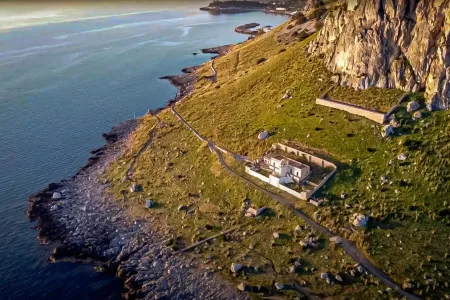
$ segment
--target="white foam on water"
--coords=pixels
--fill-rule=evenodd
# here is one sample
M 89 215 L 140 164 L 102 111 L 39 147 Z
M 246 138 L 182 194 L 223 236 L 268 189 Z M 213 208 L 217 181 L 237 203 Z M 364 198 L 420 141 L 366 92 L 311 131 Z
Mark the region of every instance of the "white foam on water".
M 176 18 L 164 19 L 148 21 L 144 21 L 128 23 L 107 27 L 96 29 L 84 31 L 79 32 L 65 35 L 62 35 L 54 37 L 54 39 L 66 39 L 73 36 L 103 32 L 115 30 L 128 28 L 148 25 L 155 24 L 171 22 L 176 22 L 185 20 L 194 17 L 179 17 L 181 18 Z
M 185 42 L 181 42 L 167 41 L 160 41 L 162 42 L 158 43 L 158 45 L 167 46 L 176 46 L 180 45 L 185 44 Z
M 180 36 L 184 37 L 187 36 L 193 27 L 187 26 L 181 27 L 182 31 L 183 29 L 183 34 Z
M 65 42 L 63 43 L 55 44 L 51 44 L 36 46 L 19 49 L 11 50 L 3 52 L 0 52 L 0 57 L 4 56 L 8 56 L 12 57 L 18 55 L 32 52 L 36 52 L 40 50 L 45 50 L 50 49 L 67 46 L 72 44 L 72 42 Z

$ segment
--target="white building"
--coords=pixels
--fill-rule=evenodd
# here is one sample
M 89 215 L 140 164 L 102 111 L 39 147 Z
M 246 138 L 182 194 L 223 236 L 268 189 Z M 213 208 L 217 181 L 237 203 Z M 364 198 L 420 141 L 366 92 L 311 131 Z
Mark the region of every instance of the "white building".
M 263 32 L 265 32 L 266 33 L 271 31 L 272 30 L 272 26 L 266 26 L 262 28 Z
M 311 171 L 310 166 L 306 165 L 294 160 L 290 159 L 278 154 L 270 154 L 263 157 L 263 162 L 272 172 L 269 177 L 269 180 L 272 185 L 278 186 L 279 184 L 294 183 L 299 183 L 303 181 L 310 175 Z

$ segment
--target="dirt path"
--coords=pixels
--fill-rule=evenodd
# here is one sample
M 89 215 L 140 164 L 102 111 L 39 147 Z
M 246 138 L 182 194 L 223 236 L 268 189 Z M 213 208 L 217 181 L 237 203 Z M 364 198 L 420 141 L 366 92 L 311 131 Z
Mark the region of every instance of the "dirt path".
M 211 65 L 211 67 L 210 67 L 213 74 L 210 78 L 213 83 L 216 83 L 217 81 L 217 71 L 215 67 L 215 61 L 213 58 Z
M 126 179 L 130 181 L 132 181 L 132 177 L 134 172 L 134 170 L 136 163 L 144 152 L 150 147 L 153 141 L 157 127 L 158 129 L 160 125 L 160 118 L 156 115 L 154 115 L 157 120 L 157 122 L 150 131 L 148 140 L 146 142 L 134 157 L 126 173 Z
M 232 170 L 228 165 L 223 157 L 222 152 L 212 141 L 209 141 L 196 130 L 177 112 L 173 104 L 171 108 L 175 116 L 202 141 L 208 143 L 210 150 L 216 154 L 222 166 L 233 176 L 245 182 L 249 185 L 259 190 L 279 203 L 283 205 L 317 231 L 329 238 L 334 236 L 338 236 L 323 226 L 313 220 L 299 209 L 296 209 L 292 202 L 286 198 L 276 193 L 270 191 Z M 353 241 L 340 237 L 342 241 L 341 245 L 345 252 L 350 255 L 353 259 L 369 272 L 379 279 L 383 283 L 395 291 L 408 299 L 415 300 L 419 300 L 420 298 L 403 290 L 400 285 L 396 284 L 389 276 L 375 266 L 370 260 L 365 257 L 364 253 L 359 250 Z

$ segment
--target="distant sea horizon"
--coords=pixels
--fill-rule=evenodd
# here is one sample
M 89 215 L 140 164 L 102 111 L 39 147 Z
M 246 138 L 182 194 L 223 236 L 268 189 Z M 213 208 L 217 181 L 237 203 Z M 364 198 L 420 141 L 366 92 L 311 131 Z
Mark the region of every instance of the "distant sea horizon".
M 275 26 L 287 21 L 287 16 L 265 14 L 261 12 L 215 16 L 198 10 L 205 0 L 181 7 L 174 1 L 169 5 L 135 6 L 130 3 L 112 8 L 106 4 L 90 9 L 89 6 L 78 8 L 51 6 L 34 10 L 29 7 L 14 7 L 0 12 L 0 129 L 0 201 L 3 205 L 0 215 L 0 256 L 4 260 L 0 267 L 0 299 L 121 299 L 122 283 L 111 274 L 95 273 L 91 265 L 64 263 L 48 264 L 47 259 L 53 247 L 38 244 L 37 235 L 26 215 L 28 196 L 51 183 L 73 176 L 89 157 L 89 151 L 104 144 L 101 134 L 122 121 L 143 115 L 147 110 L 163 107 L 178 91 L 166 81 L 158 80 L 162 76 L 179 74 L 182 68 L 205 63 L 212 55 L 192 55 L 200 49 L 245 41 L 247 37 L 233 31 L 236 26 L 251 22 Z M 9 22 L 10 29 L 4 25 Z

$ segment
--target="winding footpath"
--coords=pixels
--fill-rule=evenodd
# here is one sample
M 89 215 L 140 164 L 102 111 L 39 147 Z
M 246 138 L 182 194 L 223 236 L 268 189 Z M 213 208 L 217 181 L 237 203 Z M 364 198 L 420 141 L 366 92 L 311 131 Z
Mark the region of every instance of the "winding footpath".
M 150 147 L 153 141 L 155 135 L 156 129 L 160 127 L 160 122 L 161 122 L 160 118 L 156 115 L 154 115 L 157 120 L 157 122 L 152 128 L 150 131 L 148 140 L 145 143 L 134 157 L 126 173 L 126 178 L 130 181 L 132 181 L 132 177 L 134 172 L 134 170 L 136 163 L 144 152 Z
M 401 286 L 397 284 L 386 274 L 375 266 L 369 259 L 365 257 L 364 253 L 358 249 L 354 242 L 339 236 L 335 234 L 325 227 L 316 222 L 299 209 L 296 209 L 292 202 L 286 198 L 276 193 L 270 191 L 232 170 L 225 160 L 223 156 L 221 147 L 215 145 L 214 142 L 205 138 L 176 111 L 175 105 L 171 105 L 171 110 L 174 115 L 192 132 L 203 142 L 207 143 L 210 150 L 216 154 L 222 166 L 233 176 L 245 182 L 249 185 L 259 190 L 279 203 L 283 205 L 291 211 L 297 216 L 304 220 L 307 224 L 328 238 L 335 237 L 339 237 L 343 241 L 339 244 L 350 257 L 387 286 L 408 299 L 415 300 L 419 300 L 420 298 L 403 290 Z M 244 161 L 241 159 L 237 159 L 237 161 Z

